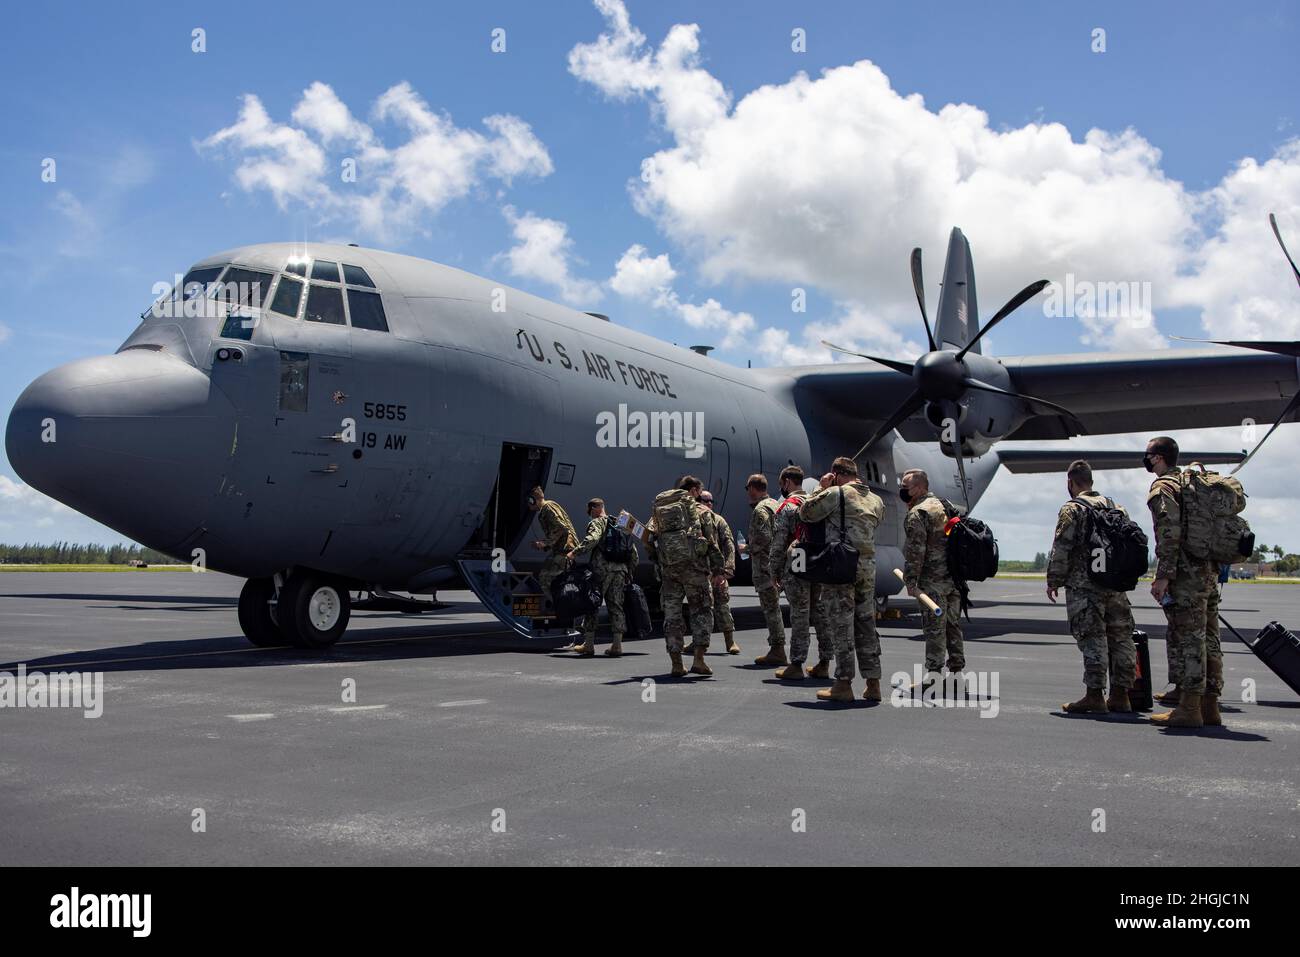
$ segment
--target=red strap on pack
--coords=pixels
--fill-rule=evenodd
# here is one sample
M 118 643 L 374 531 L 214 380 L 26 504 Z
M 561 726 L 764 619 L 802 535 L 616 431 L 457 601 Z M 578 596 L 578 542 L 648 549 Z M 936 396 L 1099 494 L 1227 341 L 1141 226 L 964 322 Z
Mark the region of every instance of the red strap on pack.
M 960 516 L 953 516 L 946 521 L 943 531 L 945 536 L 950 535 L 954 527 L 960 522 L 961 518 Z

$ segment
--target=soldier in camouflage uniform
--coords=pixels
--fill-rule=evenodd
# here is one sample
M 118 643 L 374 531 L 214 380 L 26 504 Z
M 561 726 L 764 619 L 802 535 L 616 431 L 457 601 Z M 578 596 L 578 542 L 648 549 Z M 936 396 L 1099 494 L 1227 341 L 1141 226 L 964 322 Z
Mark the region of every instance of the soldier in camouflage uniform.
M 626 533 L 618 532 L 624 539 L 629 554 L 625 561 L 617 562 L 609 557 L 602 546 L 608 529 L 615 519 L 606 514 L 604 502 L 600 497 L 589 500 L 587 508 L 590 519 L 583 541 L 569 555 L 570 560 L 590 552 L 590 561 L 600 586 L 603 600 L 608 612 L 612 643 L 605 653 L 608 657 L 619 657 L 622 653 L 622 641 L 627 629 L 624 611 L 624 596 L 626 588 L 632 579 L 639 557 L 634 541 Z M 584 617 L 582 630 L 585 641 L 575 649 L 581 657 L 594 657 L 594 641 L 598 618 L 598 610 Z
M 1066 713 L 1132 712 L 1127 690 L 1132 687 L 1136 670 L 1136 647 L 1133 640 L 1134 622 L 1127 594 L 1102 588 L 1088 577 L 1092 559 L 1086 538 L 1087 508 L 1115 508 L 1114 502 L 1093 490 L 1092 469 L 1086 461 L 1076 460 L 1067 470 L 1067 491 L 1071 500 L 1060 508 L 1046 576 L 1046 593 L 1050 601 L 1056 602 L 1058 589 L 1064 586 L 1070 628 L 1084 659 L 1084 681 L 1086 692 L 1082 699 L 1062 706 Z M 1111 680 L 1110 695 L 1102 697 L 1109 676 Z
M 904 582 L 908 595 L 915 597 L 924 591 L 942 610 L 944 615 L 937 617 L 924 608 L 922 613 L 927 675 L 941 672 L 947 650 L 947 666 L 950 673 L 961 672 L 965 666 L 963 643 L 960 621 L 960 593 L 950 574 L 947 563 L 945 530 L 947 515 L 943 503 L 929 491 L 928 476 L 922 469 L 910 469 L 901 478 L 900 498 L 910 506 L 904 521 Z
M 724 581 L 722 560 L 713 513 L 697 501 L 702 485 L 699 479 L 688 475 L 679 480 L 677 488 L 657 495 L 647 527 L 651 535 L 648 546 L 649 555 L 659 564 L 666 645 L 672 665 L 672 675 L 677 678 L 687 674 L 682 662 L 684 623 L 682 611 L 684 601 L 689 605 L 694 659 L 690 672 L 706 676 L 713 675 L 704 657 L 708 649 L 712 624 L 712 586 Z M 660 512 L 667 516 L 692 516 L 677 528 L 660 529 Z
M 748 478 L 746 489 L 750 501 L 751 513 L 747 542 L 739 546 L 739 550 L 750 557 L 752 581 L 760 602 L 768 630 L 769 654 L 779 650 L 781 662 L 761 662 L 774 664 L 784 662 L 785 631 L 780 608 L 778 591 L 772 583 L 769 564 L 774 518 L 779 503 L 767 495 L 768 484 L 765 475 L 755 474 Z
M 807 676 L 822 678 L 829 677 L 829 664 L 834 652 L 825 630 L 819 584 L 806 582 L 791 571 L 796 563 L 798 512 L 806 497 L 800 490 L 803 477 L 802 468 L 790 465 L 781 471 L 781 486 L 785 497 L 775 514 L 772 545 L 769 557 L 769 569 L 774 585 L 784 589 L 791 613 L 791 630 L 789 662 L 775 674 L 782 680 L 802 680 Z M 819 663 L 805 675 L 803 666 L 808 654 L 810 640 L 809 625 L 816 625 Z M 783 649 L 772 648 L 767 655 L 756 660 L 756 664 L 770 664 Z
M 548 553 L 537 576 L 547 605 L 551 599 L 551 585 L 555 578 L 567 571 L 571 563 L 568 555 L 577 546 L 577 538 L 569 516 L 559 503 L 545 498 L 543 490 L 538 486 L 531 491 L 528 500 L 528 508 L 537 514 L 543 537 L 533 542 L 533 548 Z
M 713 586 L 713 630 L 722 633 L 726 650 L 729 654 L 739 654 L 741 650 L 734 638 L 735 625 L 729 602 L 729 581 L 735 577 L 737 554 L 737 548 L 733 532 L 724 517 L 715 511 L 712 493 L 706 490 L 701 492 L 699 500 L 712 514 L 717 527 L 719 548 L 723 557 L 723 583 Z M 694 651 L 688 646 L 685 651 Z
M 1216 694 L 1207 694 L 1207 640 L 1209 607 L 1218 574 L 1213 562 L 1192 558 L 1183 547 L 1182 484 L 1177 442 L 1165 435 L 1149 441 L 1143 461 L 1146 468 L 1157 476 L 1151 486 L 1147 503 L 1153 519 L 1157 568 L 1150 593 L 1163 607 L 1167 621 L 1167 643 L 1174 644 L 1171 661 L 1171 678 L 1177 680 L 1178 697 L 1176 710 L 1150 716 L 1152 722 L 1171 727 L 1202 727 L 1208 718 L 1211 724 L 1221 724 Z M 1215 681 L 1221 689 L 1222 659 L 1217 659 Z M 1171 704 L 1170 696 L 1163 696 L 1163 703 Z
M 854 654 L 868 684 L 863 699 L 881 701 L 880 685 L 879 643 L 874 620 L 874 533 L 884 513 L 883 501 L 858 480 L 858 469 L 853 459 L 841 457 L 834 460 L 831 471 L 822 477 L 820 490 L 799 507 L 799 518 L 806 522 L 826 521 L 827 541 L 837 540 L 842 535 L 857 549 L 859 558 L 856 578 L 853 583 L 841 585 L 822 584 L 823 619 L 835 653 L 836 669 L 832 687 L 818 692 L 817 697 L 822 700 L 853 701 Z M 859 628 L 859 596 L 865 591 L 870 629 Z M 841 529 L 841 503 L 843 507 L 844 525 Z

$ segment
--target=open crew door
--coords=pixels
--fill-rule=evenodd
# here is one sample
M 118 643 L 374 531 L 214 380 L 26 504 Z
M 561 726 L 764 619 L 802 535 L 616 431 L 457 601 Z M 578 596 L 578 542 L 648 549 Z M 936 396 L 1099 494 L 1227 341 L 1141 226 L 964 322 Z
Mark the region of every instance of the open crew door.
M 549 637 L 578 634 L 570 626 L 557 624 L 535 575 L 514 570 L 509 558 L 520 545 L 534 518 L 526 502 L 528 491 L 539 486 L 545 488 L 552 456 L 552 449 L 507 442 L 503 444 L 497 480 L 481 522 L 455 562 L 468 586 L 485 607 L 501 621 L 525 637 Z

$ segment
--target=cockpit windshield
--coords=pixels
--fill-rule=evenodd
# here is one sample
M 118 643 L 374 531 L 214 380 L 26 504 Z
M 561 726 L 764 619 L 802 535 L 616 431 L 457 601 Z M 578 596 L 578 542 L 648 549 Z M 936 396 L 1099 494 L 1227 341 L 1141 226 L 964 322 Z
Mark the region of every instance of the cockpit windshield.
M 179 277 L 172 289 L 156 299 L 152 306 L 142 314 L 141 319 L 194 317 L 201 314 L 202 308 L 199 304 L 205 301 L 206 297 L 215 291 L 217 279 L 225 268 L 225 264 L 207 267 L 192 268 L 183 277 Z

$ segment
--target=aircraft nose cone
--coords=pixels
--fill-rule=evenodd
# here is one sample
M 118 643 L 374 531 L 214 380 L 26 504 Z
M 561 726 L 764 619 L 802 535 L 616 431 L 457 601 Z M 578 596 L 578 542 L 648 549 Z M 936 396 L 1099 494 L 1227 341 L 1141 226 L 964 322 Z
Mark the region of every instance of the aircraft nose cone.
M 9 417 L 5 445 L 13 469 L 27 484 L 146 545 L 164 550 L 184 540 L 203 521 L 206 505 L 219 483 L 233 440 L 235 417 L 231 404 L 200 370 L 166 353 L 137 349 L 71 362 L 40 376 L 20 395 Z

